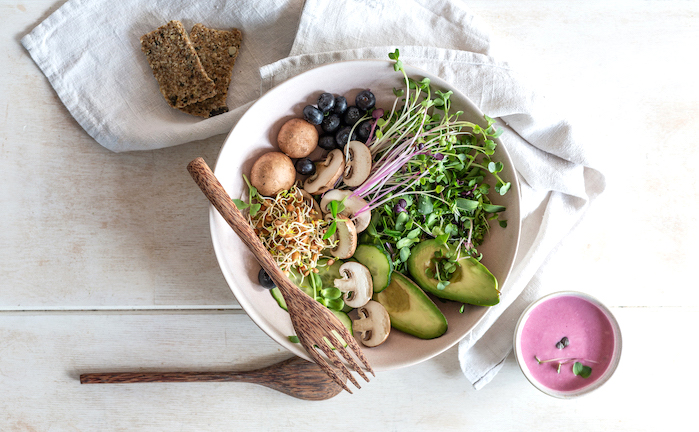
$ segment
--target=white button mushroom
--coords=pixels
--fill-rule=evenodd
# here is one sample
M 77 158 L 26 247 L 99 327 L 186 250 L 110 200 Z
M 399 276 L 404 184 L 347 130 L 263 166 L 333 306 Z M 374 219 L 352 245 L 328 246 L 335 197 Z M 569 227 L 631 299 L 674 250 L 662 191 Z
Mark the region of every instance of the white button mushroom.
M 374 347 L 379 345 L 386 340 L 390 332 L 391 327 L 390 322 L 390 317 L 383 305 L 371 299 L 367 304 L 357 309 L 358 319 L 353 321 L 352 329 L 360 334 L 359 342 L 368 347 Z
M 359 141 L 351 141 L 344 147 L 345 167 L 343 175 L 343 182 L 348 186 L 353 187 L 360 186 L 368 178 L 371 171 L 372 163 L 372 155 L 367 145 Z
M 316 164 L 316 173 L 305 180 L 304 187 L 305 191 L 312 195 L 324 193 L 334 187 L 335 184 L 343 173 L 345 165 L 344 157 L 341 150 L 335 149 L 329 153 L 324 161 Z
M 330 251 L 333 256 L 340 259 L 346 259 L 352 257 L 356 251 L 357 243 L 357 232 L 354 224 L 351 220 L 339 217 L 335 219 L 336 225 L 336 229 L 335 234 L 331 237 L 332 241 L 337 241 L 336 246 Z M 328 214 L 325 218 L 326 221 L 333 221 L 332 215 Z
M 343 279 L 335 279 L 334 282 L 335 287 L 342 291 L 345 304 L 351 307 L 356 308 L 363 306 L 370 300 L 373 293 L 373 284 L 371 275 L 368 269 L 363 265 L 356 262 L 346 262 L 339 267 L 339 272 Z

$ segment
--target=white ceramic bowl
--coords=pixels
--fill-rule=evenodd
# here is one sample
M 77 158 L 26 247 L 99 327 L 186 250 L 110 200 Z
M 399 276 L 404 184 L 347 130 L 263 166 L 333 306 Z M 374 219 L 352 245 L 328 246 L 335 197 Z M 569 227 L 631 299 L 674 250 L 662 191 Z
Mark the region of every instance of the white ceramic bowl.
M 377 96 L 377 107 L 389 109 L 394 100 L 392 89 L 404 87 L 402 74 L 393 70 L 393 62 L 378 60 L 362 60 L 330 64 L 313 69 L 288 80 L 271 90 L 250 107 L 226 139 L 215 166 L 215 174 L 232 197 L 240 198 L 248 193 L 241 174 L 249 174 L 252 164 L 261 154 L 276 149 L 276 136 L 282 124 L 292 117 L 301 117 L 303 106 L 315 104 L 319 95 L 325 91 L 345 96 L 351 106 L 357 93 L 368 88 Z M 260 267 L 252 255 L 212 206 L 210 212 L 210 225 L 214 249 L 223 274 L 240 305 L 260 328 L 281 345 L 296 355 L 310 359 L 300 344 L 290 342 L 288 336 L 295 334 L 288 314 L 280 308 L 267 290 L 257 284 L 257 274 Z M 377 371 L 406 367 L 428 359 L 448 349 L 460 340 L 481 320 L 488 310 L 484 307 L 467 307 L 463 313 L 459 313 L 460 304 L 454 302 L 444 303 L 436 301 L 448 320 L 449 329 L 442 337 L 431 340 L 422 340 L 394 330 L 384 344 L 364 351 L 372 367 Z M 507 279 L 516 254 L 520 233 L 520 194 L 517 178 L 506 148 L 498 141 L 495 159 L 504 162 L 505 168 L 500 176 L 513 184 L 510 191 L 502 197 L 492 192 L 493 203 L 508 206 L 504 216 L 509 222 L 506 229 L 494 225 L 488 239 L 479 249 L 484 255 L 483 262 L 497 278 L 502 289 L 508 289 Z M 460 118 L 484 125 L 483 114 L 467 97 L 440 79 L 421 70 L 406 66 L 409 75 L 416 78 L 429 77 L 434 88 L 453 90 L 452 106 L 465 112 Z
M 572 291 L 562 291 L 545 296 L 529 305 L 522 314 L 517 324 L 514 336 L 514 348 L 516 359 L 525 377 L 539 390 L 550 396 L 567 399 L 586 394 L 598 388 L 608 381 L 617 368 L 621 355 L 622 341 L 620 327 L 610 310 L 598 300 L 588 294 Z M 580 362 L 592 368 L 592 374 L 587 378 L 576 376 L 572 371 L 573 361 L 567 362 L 558 369 L 558 361 L 538 364 L 535 355 L 541 360 L 577 358 Z M 567 346 L 561 349 L 556 347 L 557 340 L 570 336 Z

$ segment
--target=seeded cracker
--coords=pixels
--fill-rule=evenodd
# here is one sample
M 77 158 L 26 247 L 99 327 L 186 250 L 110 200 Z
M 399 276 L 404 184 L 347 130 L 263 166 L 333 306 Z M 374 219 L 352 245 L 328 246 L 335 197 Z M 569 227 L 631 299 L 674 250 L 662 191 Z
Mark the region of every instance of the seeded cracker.
M 141 47 L 153 71 L 154 76 L 159 84 L 161 92 L 170 106 L 180 108 L 212 97 L 216 93 L 214 81 L 208 77 L 191 43 L 181 22 L 177 21 L 170 21 L 165 25 L 141 37 Z
M 228 112 L 226 101 L 231 78 L 232 70 L 239 52 L 243 34 L 236 28 L 229 31 L 210 29 L 201 24 L 196 24 L 190 33 L 190 39 L 208 76 L 216 83 L 216 95 L 209 99 L 179 109 L 190 114 L 206 118 Z

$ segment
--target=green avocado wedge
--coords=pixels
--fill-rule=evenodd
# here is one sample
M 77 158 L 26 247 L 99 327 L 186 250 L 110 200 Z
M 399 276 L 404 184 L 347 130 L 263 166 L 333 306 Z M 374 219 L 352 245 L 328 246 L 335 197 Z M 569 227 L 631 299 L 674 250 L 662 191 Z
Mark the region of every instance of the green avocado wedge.
M 435 240 L 428 240 L 414 246 L 409 257 L 407 264 L 410 275 L 422 289 L 440 298 L 481 306 L 492 306 L 498 304 L 500 294 L 497 280 L 485 266 L 475 259 L 469 256 L 461 258 L 457 261 L 458 266 L 449 280 L 449 284 L 443 289 L 438 288 L 438 280 L 427 275 L 426 270 L 430 267 L 434 272 L 434 265 L 431 261 L 436 251 L 449 252 L 449 247 Z
M 389 286 L 382 291 L 374 294 L 373 299 L 382 304 L 387 311 L 393 328 L 422 339 L 431 339 L 436 338 L 444 334 L 448 327 L 446 318 L 434 303 L 415 283 L 399 272 L 393 271 Z

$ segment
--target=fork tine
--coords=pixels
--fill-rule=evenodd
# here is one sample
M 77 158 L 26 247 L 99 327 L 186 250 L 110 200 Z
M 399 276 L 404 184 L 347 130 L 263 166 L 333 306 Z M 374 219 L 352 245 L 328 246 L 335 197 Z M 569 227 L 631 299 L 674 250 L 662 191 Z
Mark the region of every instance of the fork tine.
M 369 379 L 361 368 L 347 351 L 346 348 L 343 347 L 336 350 L 345 360 L 352 368 L 355 371 L 367 382 L 369 382 Z
M 336 349 L 336 353 L 339 353 L 352 368 L 367 382 L 369 382 L 368 378 L 360 366 L 356 362 L 349 353 L 346 348 L 340 344 L 335 344 L 340 346 Z M 334 335 L 339 342 L 346 342 L 343 337 L 341 340 L 338 332 Z
M 345 338 L 347 334 L 349 337 L 346 341 L 348 345 L 352 351 L 358 358 L 362 363 L 368 372 L 369 372 L 375 377 L 375 373 L 364 355 L 362 350 L 359 346 L 355 339 L 346 329 L 341 329 L 345 331 L 342 333 Z M 346 352 L 345 354 L 349 356 Z
M 342 372 L 358 389 L 362 388 L 346 367 L 338 358 L 333 349 L 328 345 L 328 341 L 324 338 L 318 344 L 319 349 L 325 353 L 328 358 L 340 372 Z M 339 345 L 337 342 L 333 345 Z
M 308 340 L 304 340 L 300 334 L 298 336 L 301 342 L 310 356 L 314 359 L 315 363 L 329 376 L 339 385 L 345 390 L 351 394 L 353 393 L 343 380 L 339 376 L 328 364 L 325 360 L 317 351 L 314 347 Z

